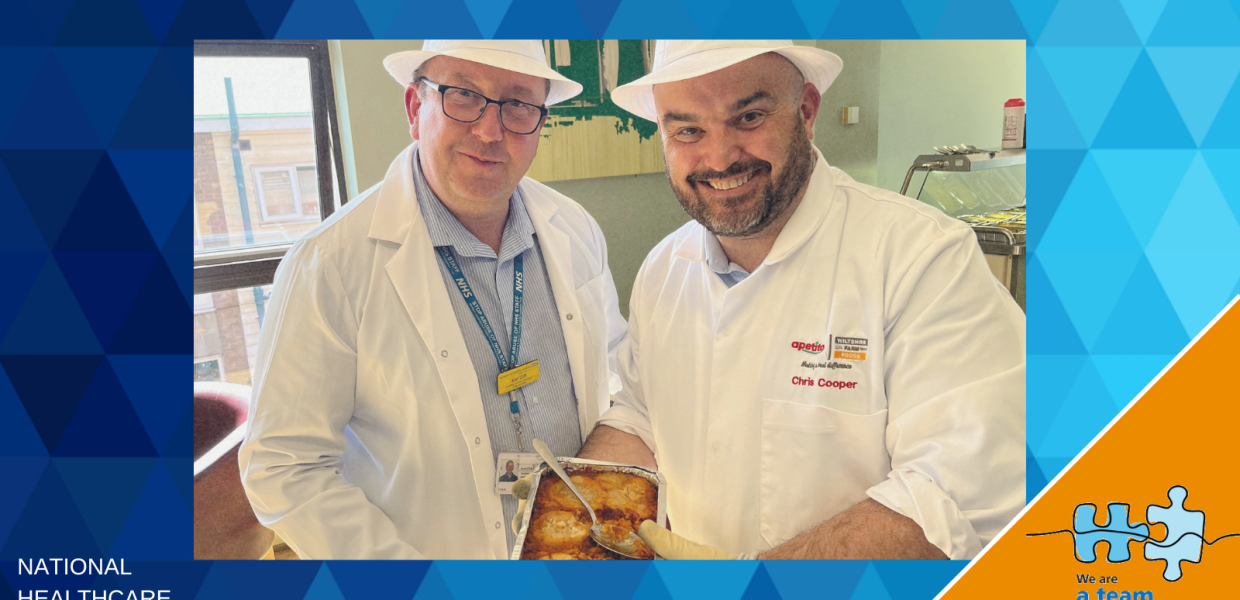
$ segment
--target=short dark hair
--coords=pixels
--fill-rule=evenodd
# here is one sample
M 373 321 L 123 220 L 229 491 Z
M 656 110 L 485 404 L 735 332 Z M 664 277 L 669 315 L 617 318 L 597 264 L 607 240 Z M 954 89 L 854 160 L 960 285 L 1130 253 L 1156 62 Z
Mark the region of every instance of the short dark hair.
M 411 85 L 416 85 L 418 95 L 421 100 L 425 101 L 424 90 L 428 89 L 422 84 L 421 80 L 425 75 L 427 67 L 435 57 L 431 57 L 429 60 L 423 61 L 413 73 L 411 81 Z M 549 95 L 551 84 L 550 80 L 544 78 L 545 84 L 545 96 Z

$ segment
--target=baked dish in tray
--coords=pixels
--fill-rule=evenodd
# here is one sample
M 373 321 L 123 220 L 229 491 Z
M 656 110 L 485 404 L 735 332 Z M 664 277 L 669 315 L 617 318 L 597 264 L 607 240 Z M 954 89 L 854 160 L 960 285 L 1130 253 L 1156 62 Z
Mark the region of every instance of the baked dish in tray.
M 521 556 L 524 560 L 559 559 L 604 560 L 626 558 L 598 546 L 589 536 L 591 520 L 585 508 L 564 482 L 552 473 L 547 473 L 539 482 Z M 657 509 L 657 489 L 651 482 L 642 477 L 625 473 L 596 471 L 588 468 L 567 469 L 571 480 L 593 508 L 601 526 L 612 529 L 622 539 L 630 532 L 635 533 L 644 520 L 655 520 Z M 641 543 L 642 558 L 654 559 L 654 552 Z

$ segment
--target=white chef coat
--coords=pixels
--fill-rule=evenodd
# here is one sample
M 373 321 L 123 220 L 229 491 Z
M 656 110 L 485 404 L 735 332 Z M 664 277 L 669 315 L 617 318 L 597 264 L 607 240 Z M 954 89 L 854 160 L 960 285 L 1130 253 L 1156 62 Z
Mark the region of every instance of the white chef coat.
M 599 422 L 639 436 L 651 447 L 668 482 L 669 517 L 679 535 L 735 552 L 766 551 L 869 497 L 918 523 L 929 541 L 953 559 L 971 558 L 1019 512 L 1025 502 L 1025 316 L 988 269 L 971 228 L 933 208 L 897 194 L 857 183 L 819 156 L 805 196 L 760 267 L 730 289 L 706 263 L 707 232 L 693 220 L 666 238 L 650 253 L 637 276 L 630 305 L 629 338 L 618 354 L 623 389 Z
M 414 190 L 410 146 L 395 159 L 382 182 L 346 205 L 288 252 L 278 271 L 260 340 L 249 426 L 239 457 L 246 491 L 260 521 L 277 532 L 302 558 L 505 559 L 508 553 L 500 497 L 493 492 L 496 472 L 476 375 L 448 295 Z M 602 234 L 594 220 L 577 203 L 526 177 L 518 185 L 540 243 L 562 325 L 583 438 L 609 403 L 609 358 L 626 336 Z

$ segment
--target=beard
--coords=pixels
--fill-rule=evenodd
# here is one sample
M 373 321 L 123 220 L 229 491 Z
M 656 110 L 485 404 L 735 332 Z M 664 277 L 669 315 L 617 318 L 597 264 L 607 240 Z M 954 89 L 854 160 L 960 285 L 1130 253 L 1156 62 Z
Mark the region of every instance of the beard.
M 687 214 L 716 236 L 741 238 L 752 237 L 762 232 L 785 213 L 809 180 L 815 163 L 813 148 L 803 121 L 797 119 L 785 159 L 783 172 L 775 179 L 770 162 L 754 159 L 733 163 L 725 171 L 699 170 L 690 174 L 678 185 L 665 162 L 665 170 L 673 191 Z M 752 171 L 756 177 L 762 170 L 771 174 L 771 179 L 764 188 L 752 190 L 747 194 L 722 200 L 705 199 L 696 185 L 709 185 L 701 182 L 707 179 L 727 179 Z

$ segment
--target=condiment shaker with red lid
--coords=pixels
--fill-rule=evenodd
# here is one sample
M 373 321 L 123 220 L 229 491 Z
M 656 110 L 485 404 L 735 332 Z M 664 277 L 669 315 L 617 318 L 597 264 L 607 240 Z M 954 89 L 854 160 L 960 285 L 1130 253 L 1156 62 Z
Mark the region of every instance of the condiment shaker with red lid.
M 1025 137 L 1025 100 L 1018 98 L 1007 100 L 1004 106 L 1004 119 L 1002 143 L 1002 149 L 1017 148 L 1023 148 Z

